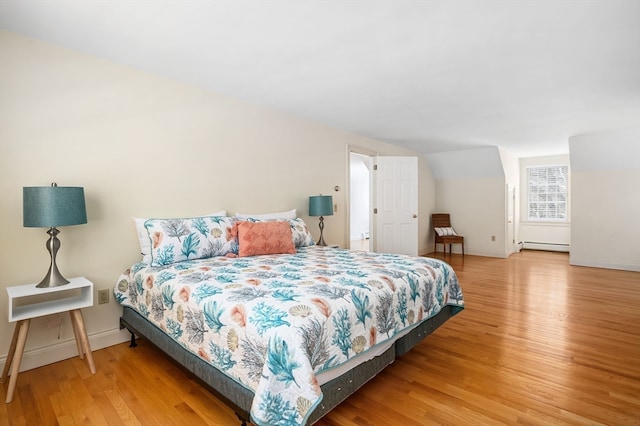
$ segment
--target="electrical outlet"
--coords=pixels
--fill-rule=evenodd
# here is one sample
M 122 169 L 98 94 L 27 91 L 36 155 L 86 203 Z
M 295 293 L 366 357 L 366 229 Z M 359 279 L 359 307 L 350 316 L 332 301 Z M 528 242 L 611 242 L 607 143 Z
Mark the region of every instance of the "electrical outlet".
M 104 304 L 109 303 L 109 289 L 103 289 L 98 291 L 98 304 Z

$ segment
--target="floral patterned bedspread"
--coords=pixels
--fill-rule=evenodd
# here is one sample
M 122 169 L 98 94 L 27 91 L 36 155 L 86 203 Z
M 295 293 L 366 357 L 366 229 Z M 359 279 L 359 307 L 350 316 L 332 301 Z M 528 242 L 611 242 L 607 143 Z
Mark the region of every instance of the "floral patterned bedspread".
M 296 255 L 270 255 L 240 258 L 214 257 L 155 267 L 142 263 L 135 264 L 120 277 L 113 291 L 119 304 L 132 307 L 182 345 L 253 391 L 255 395 L 251 410 L 252 421 L 258 425 L 302 425 L 323 397 L 315 375 L 362 355 L 369 349 L 395 337 L 398 333 L 435 315 L 446 305 L 454 305 L 456 312 L 464 308 L 463 296 L 455 273 L 449 265 L 436 259 L 390 254 L 371 253 L 313 246 L 299 249 Z

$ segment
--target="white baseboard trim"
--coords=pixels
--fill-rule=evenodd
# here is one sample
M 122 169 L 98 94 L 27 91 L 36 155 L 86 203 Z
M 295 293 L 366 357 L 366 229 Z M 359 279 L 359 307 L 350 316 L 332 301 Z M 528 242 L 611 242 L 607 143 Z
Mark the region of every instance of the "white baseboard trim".
M 522 249 L 540 250 L 547 251 L 570 252 L 570 246 L 567 244 L 545 243 L 535 242 L 528 242 L 526 241 L 522 243 Z
M 611 269 L 640 272 L 640 264 L 613 263 L 611 262 L 603 261 L 600 259 L 591 259 L 577 258 L 574 256 L 570 256 L 570 265 L 577 266 L 582 266 L 598 268 Z
M 71 339 L 51 345 L 26 350 L 23 355 L 19 371 L 26 371 L 66 359 L 78 356 L 78 352 L 75 339 Z M 121 330 L 117 328 L 88 335 L 92 352 L 106 347 L 125 342 L 130 340 L 130 334 L 127 329 Z M 6 363 L 7 355 L 1 359 L 2 369 Z
M 482 251 L 478 252 L 465 249 L 465 255 L 469 255 L 485 257 L 502 258 L 507 258 L 506 254 L 503 252 L 488 252 Z M 424 256 L 431 254 L 444 255 L 441 247 L 439 244 L 438 250 L 434 252 L 433 247 L 420 252 Z M 453 254 L 457 255 L 461 255 L 461 249 L 454 249 Z M 447 257 L 451 254 L 447 249 Z

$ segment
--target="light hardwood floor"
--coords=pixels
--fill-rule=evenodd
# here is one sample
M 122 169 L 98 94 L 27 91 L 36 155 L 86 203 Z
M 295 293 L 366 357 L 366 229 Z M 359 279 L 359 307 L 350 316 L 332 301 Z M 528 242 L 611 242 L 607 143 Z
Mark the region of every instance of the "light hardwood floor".
M 350 243 L 350 249 L 353 250 L 366 251 L 370 251 L 370 240 L 368 239 L 357 239 L 355 240 L 351 240 Z
M 457 271 L 465 297 L 465 309 L 317 423 L 321 426 L 356 425 L 448 425 L 529 424 L 624 425 L 640 424 L 640 273 L 568 266 L 568 254 L 525 251 L 505 259 L 450 255 L 445 258 Z M 85 361 L 75 358 L 19 374 L 15 400 L 10 404 L 0 404 L 0 424 L 21 425 L 135 424 L 154 425 L 239 425 L 234 413 L 148 343 L 142 340 L 137 348 L 131 349 L 124 344 L 93 352 L 97 373 L 90 376 Z M 0 399 L 4 401 L 7 385 L 3 384 Z

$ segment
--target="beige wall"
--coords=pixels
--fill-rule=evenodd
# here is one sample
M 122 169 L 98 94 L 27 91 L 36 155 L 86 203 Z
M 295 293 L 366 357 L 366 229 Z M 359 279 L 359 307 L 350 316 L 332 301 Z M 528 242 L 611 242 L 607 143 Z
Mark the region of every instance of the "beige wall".
M 572 231 L 570 261 L 571 265 L 588 266 L 635 271 L 640 271 L 640 170 L 628 170 L 590 171 L 577 171 L 572 173 L 573 204 L 589 206 L 589 208 L 574 208 L 572 218 Z M 598 199 L 597 203 L 593 202 L 594 197 Z
M 506 258 L 505 247 L 506 230 L 505 223 L 505 177 L 477 177 L 475 178 L 446 179 L 436 180 L 437 206 L 438 212 L 450 212 L 452 225 L 458 234 L 464 236 L 465 248 L 465 254 Z M 453 245 L 451 250 L 455 253 L 461 253 L 461 245 Z M 443 251 L 442 245 L 437 246 L 438 251 Z M 491 235 L 495 236 L 495 241 L 491 240 Z
M 570 263 L 574 265 L 640 271 L 640 128 L 580 135 L 569 138 L 571 156 L 571 244 Z
M 49 265 L 45 230 L 22 227 L 22 187 L 57 184 L 85 187 L 88 224 L 61 228 L 58 262 L 61 272 L 68 277 L 84 275 L 95 283 L 97 289 L 111 288 L 122 271 L 140 258 L 132 216 L 174 217 L 206 214 L 225 208 L 229 213 L 282 211 L 296 208 L 318 238 L 317 218 L 307 218 L 308 195 L 331 194 L 339 208 L 336 215 L 326 218 L 325 239 L 332 244 L 347 245 L 347 146 L 356 146 L 385 155 L 418 155 L 414 152 L 245 103 L 2 30 L 0 44 L 0 287 L 40 281 Z M 62 316 L 61 339 L 52 317 L 39 318 L 32 323 L 23 366 L 28 368 L 75 354 L 69 318 Z M 121 341 L 127 334 L 118 331 L 119 307 L 113 301 L 84 310 L 86 324 L 94 349 Z M 419 156 L 420 252 L 425 252 L 431 211 L 435 202 L 435 184 L 425 160 Z M 0 299 L 0 362 L 6 357 L 13 325 L 7 322 L 7 295 L 2 289 Z M 339 193 L 332 190 L 337 184 L 343 189 Z
M 503 156 L 512 162 L 510 155 L 496 147 L 486 147 L 473 149 L 430 154 L 427 158 L 436 180 L 436 212 L 450 213 L 452 224 L 457 233 L 464 236 L 465 254 L 499 257 L 507 257 L 506 246 L 507 227 L 506 218 L 506 188 L 507 180 L 503 163 Z M 460 244 L 452 247 L 453 252 L 461 252 Z M 439 244 L 438 251 L 444 249 Z M 495 235 L 495 240 L 490 239 Z

